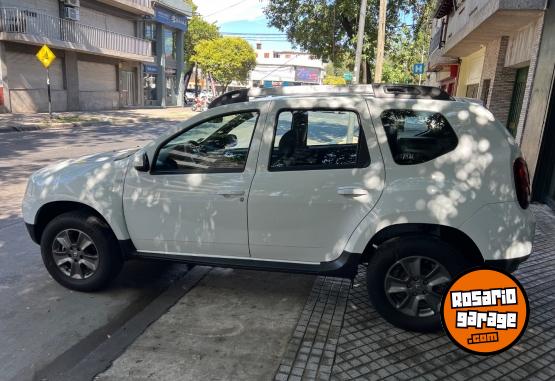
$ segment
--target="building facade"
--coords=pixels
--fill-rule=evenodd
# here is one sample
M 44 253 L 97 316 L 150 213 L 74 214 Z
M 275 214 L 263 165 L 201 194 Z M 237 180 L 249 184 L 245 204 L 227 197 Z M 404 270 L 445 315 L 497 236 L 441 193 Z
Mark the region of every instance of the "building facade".
M 324 76 L 324 64 L 321 60 L 307 53 L 290 51 L 286 51 L 264 50 L 261 43 L 256 43 L 255 48 L 257 59 L 257 63 L 255 69 L 250 73 L 249 83 L 250 87 L 272 87 L 302 85 L 314 85 L 321 84 Z
M 177 82 L 183 75 L 183 36 L 191 10 L 181 2 L 168 0 L 160 1 L 138 0 L 0 0 L 0 59 L 1 111 L 14 113 L 43 112 L 48 110 L 46 71 L 34 56 L 42 44 L 47 44 L 57 57 L 49 68 L 53 111 L 101 110 L 148 105 L 161 106 L 179 104 L 179 98 L 184 92 Z M 150 92 L 144 91 L 147 81 Z
M 551 137 L 555 126 L 553 119 L 553 83 L 555 71 L 555 19 L 553 1 L 541 0 L 438 0 L 434 16 L 428 64 L 428 84 L 441 87 L 452 95 L 480 99 L 515 138 L 528 162 L 534 182 L 534 195 L 537 200 L 555 204 L 555 168 L 548 163 L 554 163 L 553 149 L 545 149 L 540 152 L 540 147 L 546 145 L 555 146 L 555 137 Z

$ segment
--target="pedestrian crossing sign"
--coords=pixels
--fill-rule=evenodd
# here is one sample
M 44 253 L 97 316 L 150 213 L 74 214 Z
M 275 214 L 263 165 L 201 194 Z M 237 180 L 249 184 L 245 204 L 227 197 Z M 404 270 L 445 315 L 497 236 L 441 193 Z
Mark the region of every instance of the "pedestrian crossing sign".
M 41 62 L 44 67 L 47 68 L 49 67 L 56 57 L 54 54 L 47 45 L 43 45 L 36 55 L 37 59 Z

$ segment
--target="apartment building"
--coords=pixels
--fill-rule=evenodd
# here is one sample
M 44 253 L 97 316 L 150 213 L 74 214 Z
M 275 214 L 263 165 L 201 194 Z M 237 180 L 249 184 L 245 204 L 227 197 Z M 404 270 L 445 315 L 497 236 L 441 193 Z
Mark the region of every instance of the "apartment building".
M 555 159 L 552 148 L 540 150 L 540 146 L 555 146 L 553 99 L 553 83 L 555 71 L 555 17 L 552 0 L 438 0 L 434 16 L 428 64 L 428 84 L 439 86 L 452 95 L 480 99 L 515 138 L 520 145 L 529 164 L 531 174 L 534 178 L 534 196 L 538 200 L 550 203 L 555 207 Z
M 250 75 L 249 85 L 252 87 L 271 87 L 321 84 L 325 73 L 323 61 L 315 57 L 308 53 L 291 51 L 263 50 L 262 43 L 256 42 L 255 49 L 257 57 L 257 63 L 255 68 Z
M 48 111 L 46 71 L 34 56 L 42 44 L 47 44 L 57 57 L 49 68 L 52 94 L 52 111 L 100 110 L 149 105 L 160 106 L 181 104 L 183 95 L 183 35 L 192 9 L 180 0 L 0 0 L 0 107 L 3 112 L 23 113 Z

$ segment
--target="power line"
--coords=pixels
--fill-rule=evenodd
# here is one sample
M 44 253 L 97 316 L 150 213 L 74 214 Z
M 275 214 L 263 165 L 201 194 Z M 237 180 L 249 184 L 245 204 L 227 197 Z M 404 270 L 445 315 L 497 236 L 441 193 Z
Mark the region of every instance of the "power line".
M 226 10 L 230 9 L 247 1 L 248 0 L 242 0 L 238 2 L 223 8 L 216 11 L 212 13 L 205 16 L 206 18 L 221 12 L 225 10 Z

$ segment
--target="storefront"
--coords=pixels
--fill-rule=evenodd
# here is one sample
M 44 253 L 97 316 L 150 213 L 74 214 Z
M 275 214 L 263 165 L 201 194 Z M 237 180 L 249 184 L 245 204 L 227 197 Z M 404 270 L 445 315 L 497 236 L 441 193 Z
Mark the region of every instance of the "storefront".
M 183 79 L 184 73 L 184 34 L 187 28 L 187 8 L 182 2 L 165 1 L 156 3 L 154 16 L 143 23 L 144 38 L 151 41 L 156 56 L 154 65 L 143 65 L 143 93 L 145 106 L 177 106 L 183 104 L 184 88 Z

